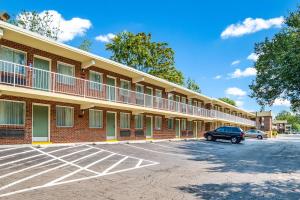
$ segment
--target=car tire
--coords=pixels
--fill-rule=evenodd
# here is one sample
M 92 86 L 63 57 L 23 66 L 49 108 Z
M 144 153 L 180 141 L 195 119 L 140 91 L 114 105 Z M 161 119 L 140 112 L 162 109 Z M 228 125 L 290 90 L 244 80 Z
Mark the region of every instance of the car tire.
M 259 136 L 258 134 L 257 139 L 262 140 L 263 138 L 260 134 Z
M 236 144 L 237 144 L 239 140 L 238 139 L 237 137 L 232 137 L 231 139 L 231 143 Z
M 214 139 L 212 135 L 207 135 L 207 139 L 206 137 L 207 141 L 213 141 Z

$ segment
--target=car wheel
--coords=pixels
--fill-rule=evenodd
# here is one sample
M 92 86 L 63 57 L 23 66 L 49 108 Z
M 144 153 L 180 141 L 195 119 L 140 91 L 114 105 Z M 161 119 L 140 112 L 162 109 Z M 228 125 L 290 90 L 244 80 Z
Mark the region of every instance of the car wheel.
M 231 139 L 231 143 L 236 144 L 238 143 L 238 138 L 236 137 L 232 137 Z
M 207 138 L 208 141 L 212 141 L 213 139 L 214 138 L 210 135 L 208 135 Z
M 258 134 L 257 139 L 262 140 L 263 138 L 260 134 L 259 136 Z

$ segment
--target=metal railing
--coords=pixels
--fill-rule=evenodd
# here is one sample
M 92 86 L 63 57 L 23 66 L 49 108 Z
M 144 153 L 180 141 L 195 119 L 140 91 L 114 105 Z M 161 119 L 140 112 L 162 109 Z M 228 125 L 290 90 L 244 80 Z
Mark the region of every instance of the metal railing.
M 222 119 L 237 123 L 241 123 L 252 126 L 256 123 L 251 120 L 239 117 L 213 110 L 206 109 L 159 97 L 145 94 L 134 91 L 100 83 L 75 77 L 52 72 L 40 69 L 0 60 L 0 83 L 3 84 L 12 85 L 16 87 L 21 87 L 44 91 L 71 95 L 115 102 L 151 108 L 156 109 L 169 111 L 210 118 Z

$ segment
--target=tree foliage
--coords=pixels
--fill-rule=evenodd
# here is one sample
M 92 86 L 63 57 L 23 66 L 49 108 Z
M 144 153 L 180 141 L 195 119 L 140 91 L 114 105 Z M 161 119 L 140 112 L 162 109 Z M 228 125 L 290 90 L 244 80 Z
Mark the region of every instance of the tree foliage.
M 279 120 L 287 120 L 288 123 L 292 125 L 292 129 L 299 131 L 300 129 L 300 116 L 299 114 L 295 114 L 295 115 L 290 112 L 286 111 L 281 111 L 281 112 L 277 114 L 276 119 Z
M 225 97 L 221 98 L 218 99 L 220 100 L 234 106 L 236 106 L 236 102 L 233 100 L 229 98 Z
M 184 83 L 184 78 L 182 72 L 175 68 L 174 53 L 173 49 L 169 47 L 167 43 L 163 42 L 152 42 L 152 38 L 151 34 L 141 33 L 134 34 L 130 32 L 125 31 L 118 34 L 111 42 L 106 44 L 106 49 L 112 52 L 111 59 L 115 61 L 129 66 L 139 70 L 153 75 L 181 85 L 185 84 Z
M 199 84 L 194 80 L 190 78 L 188 78 L 186 82 L 186 87 L 189 89 L 198 93 L 201 93 L 201 90 Z
M 80 49 L 85 51 L 90 52 L 92 43 L 91 40 L 87 39 L 84 39 L 78 47 Z
M 249 87 L 252 91 L 251 97 L 256 98 L 257 102 L 262 106 L 268 105 L 272 105 L 277 98 L 287 99 L 291 101 L 292 108 L 295 112 L 300 110 L 300 43 L 300 6 L 295 12 L 291 12 L 288 17 L 285 18 L 284 26 L 279 33 L 277 33 L 272 39 L 266 38 L 263 42 L 255 44 L 255 52 L 259 57 L 255 65 L 257 72 L 256 78 Z
M 47 11 L 41 14 L 35 11 L 22 11 L 21 13 L 17 15 L 15 19 L 10 21 L 13 24 L 22 28 L 30 31 L 35 32 L 43 36 L 56 40 L 58 39 L 58 35 L 60 32 L 60 28 L 57 24 L 57 26 L 54 25 L 54 16 Z

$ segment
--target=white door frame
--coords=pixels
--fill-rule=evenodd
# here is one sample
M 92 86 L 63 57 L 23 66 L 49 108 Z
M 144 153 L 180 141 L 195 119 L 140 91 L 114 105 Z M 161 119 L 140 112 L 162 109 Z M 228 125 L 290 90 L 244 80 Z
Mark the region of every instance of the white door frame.
M 195 132 L 196 133 L 192 133 L 194 134 L 194 138 L 197 138 L 198 136 L 198 122 L 197 121 L 193 121 L 193 129 L 195 128 Z M 194 127 L 195 124 L 197 126 Z M 194 131 L 194 130 L 193 130 L 193 131 Z
M 106 139 L 110 140 L 115 139 L 117 139 L 117 112 L 113 111 L 106 111 L 106 120 L 105 118 L 106 122 Z M 107 135 L 107 113 L 114 113 L 115 117 L 115 133 L 114 137 L 108 136 Z
M 151 115 L 146 115 L 146 138 L 153 138 L 153 116 Z M 147 136 L 147 118 L 148 116 L 151 120 L 151 136 Z
M 49 104 L 36 103 L 32 103 L 31 112 L 32 110 L 32 117 L 31 115 L 32 123 L 32 130 L 31 128 L 32 132 L 31 134 L 32 136 L 32 142 L 50 142 L 50 131 L 51 123 L 50 125 L 51 121 L 51 105 Z M 33 136 L 33 107 L 34 105 L 39 106 L 49 107 L 48 108 L 48 136 L 47 141 L 45 141 L 35 140 Z

